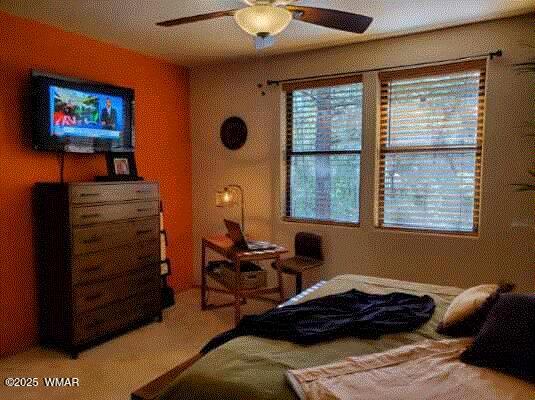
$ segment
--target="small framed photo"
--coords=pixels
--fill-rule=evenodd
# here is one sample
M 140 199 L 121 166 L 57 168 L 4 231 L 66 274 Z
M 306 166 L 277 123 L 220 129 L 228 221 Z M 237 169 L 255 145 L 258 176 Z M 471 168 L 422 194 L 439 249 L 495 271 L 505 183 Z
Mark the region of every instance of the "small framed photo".
M 114 158 L 114 171 L 115 175 L 129 175 L 130 173 L 128 158 Z
M 127 152 L 125 153 L 120 153 L 110 152 L 106 154 L 107 166 L 108 172 L 108 176 L 117 179 L 122 179 L 126 180 L 133 179 L 137 178 L 137 170 L 135 162 L 134 153 Z

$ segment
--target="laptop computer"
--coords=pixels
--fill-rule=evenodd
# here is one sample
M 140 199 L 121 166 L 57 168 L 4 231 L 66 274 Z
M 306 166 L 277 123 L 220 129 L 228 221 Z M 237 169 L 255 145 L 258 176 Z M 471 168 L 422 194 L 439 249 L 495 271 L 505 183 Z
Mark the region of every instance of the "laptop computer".
M 228 231 L 228 235 L 231 239 L 236 247 L 236 248 L 244 250 L 255 251 L 261 251 L 274 249 L 277 247 L 271 243 L 263 241 L 247 241 L 244 236 L 241 227 L 239 223 L 230 220 L 224 219 L 224 222 Z

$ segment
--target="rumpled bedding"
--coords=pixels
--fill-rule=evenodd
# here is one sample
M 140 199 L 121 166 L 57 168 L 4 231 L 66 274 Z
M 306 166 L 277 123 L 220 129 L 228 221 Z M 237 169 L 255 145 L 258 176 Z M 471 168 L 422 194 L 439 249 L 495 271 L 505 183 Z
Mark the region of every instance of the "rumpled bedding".
M 471 339 L 428 340 L 379 353 L 346 358 L 339 362 L 309 368 L 289 370 L 286 375 L 292 387 L 301 400 L 382 400 L 386 399 L 407 400 L 452 400 L 456 399 L 471 400 L 535 400 L 535 385 L 523 380 L 488 369 L 465 364 L 459 360 L 460 355 L 470 343 Z

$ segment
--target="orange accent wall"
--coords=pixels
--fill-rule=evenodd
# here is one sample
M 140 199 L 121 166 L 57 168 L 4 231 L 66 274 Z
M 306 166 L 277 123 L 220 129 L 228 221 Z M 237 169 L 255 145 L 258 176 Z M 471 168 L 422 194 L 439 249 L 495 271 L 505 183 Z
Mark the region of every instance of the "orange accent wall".
M 34 182 L 59 180 L 59 164 L 56 154 L 32 151 L 30 141 L 31 135 L 28 93 L 30 70 L 35 69 L 134 88 L 136 98 L 135 120 L 136 140 L 136 161 L 139 174 L 147 179 L 159 181 L 165 209 L 166 227 L 170 241 L 168 251 L 172 264 L 173 273 L 170 278 L 172 286 L 179 290 L 192 286 L 192 244 L 191 145 L 189 122 L 189 87 L 188 70 L 168 62 L 146 56 L 77 34 L 65 32 L 60 29 L 0 12 L 0 355 L 10 354 L 26 349 L 37 342 L 37 270 L 34 254 L 31 190 Z M 67 154 L 65 162 L 65 181 L 92 181 L 95 175 L 106 175 L 105 155 L 89 155 Z

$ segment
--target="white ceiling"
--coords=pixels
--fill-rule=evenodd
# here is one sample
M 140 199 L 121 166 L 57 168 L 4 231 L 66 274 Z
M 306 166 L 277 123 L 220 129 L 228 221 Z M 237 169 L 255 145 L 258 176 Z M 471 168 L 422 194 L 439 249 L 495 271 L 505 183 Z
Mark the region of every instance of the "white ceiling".
M 273 48 L 259 52 L 254 49 L 252 38 L 240 30 L 231 17 L 227 17 L 170 28 L 157 27 L 154 23 L 164 20 L 222 10 L 233 9 L 244 5 L 240 0 L 0 0 L 0 8 L 10 13 L 58 26 L 68 31 L 74 31 L 144 53 L 161 57 L 183 65 L 191 65 L 245 57 L 256 57 L 268 54 L 277 54 L 349 43 L 409 33 L 522 14 L 535 10 L 535 0 L 301 0 L 296 4 L 341 10 L 372 16 L 374 20 L 368 31 L 363 36 L 333 30 L 295 21 L 277 37 L 277 43 Z

